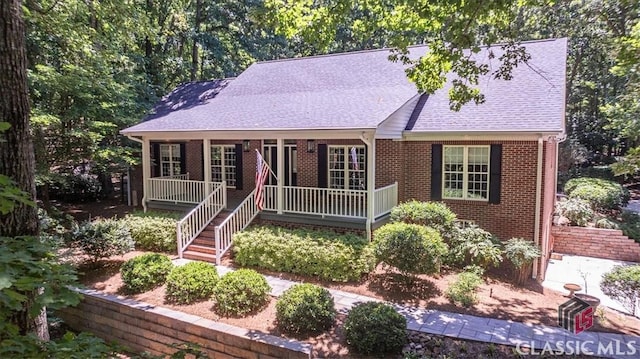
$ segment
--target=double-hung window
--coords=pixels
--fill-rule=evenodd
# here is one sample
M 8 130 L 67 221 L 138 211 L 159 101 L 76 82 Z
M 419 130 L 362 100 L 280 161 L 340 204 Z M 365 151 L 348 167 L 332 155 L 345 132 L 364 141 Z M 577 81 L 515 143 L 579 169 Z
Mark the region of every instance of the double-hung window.
M 328 146 L 328 162 L 329 168 L 328 170 L 329 188 L 339 189 L 362 190 L 366 190 L 366 163 L 365 159 L 366 149 L 364 146 Z
M 160 162 L 161 176 L 174 176 L 182 173 L 181 162 L 181 157 L 180 144 L 159 144 L 160 157 L 159 162 Z
M 485 201 L 489 199 L 490 151 L 490 146 L 443 146 L 443 198 L 450 199 L 455 199 L 478 200 Z
M 211 145 L 211 180 L 214 182 L 219 182 L 226 181 L 227 186 L 232 187 L 236 187 L 236 150 L 234 145 Z

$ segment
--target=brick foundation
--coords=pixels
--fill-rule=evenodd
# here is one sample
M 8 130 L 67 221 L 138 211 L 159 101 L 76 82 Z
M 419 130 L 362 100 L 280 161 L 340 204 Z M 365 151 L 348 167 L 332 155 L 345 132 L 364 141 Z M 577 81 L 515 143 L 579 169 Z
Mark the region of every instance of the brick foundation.
M 78 307 L 62 309 L 56 313 L 74 330 L 90 332 L 107 341 L 118 343 L 136 352 L 147 351 L 155 355 L 170 355 L 177 350 L 169 346 L 174 343 L 188 342 L 198 344 L 209 357 L 219 359 L 237 358 L 258 359 L 291 358 L 310 358 L 311 349 L 309 344 L 281 338 L 259 332 L 212 321 L 207 319 L 136 301 L 122 298 L 92 290 L 79 290 L 85 295 Z
M 585 256 L 608 259 L 625 261 L 640 262 L 640 244 L 622 234 L 620 230 L 578 227 L 570 226 L 553 226 L 551 232 L 553 239 L 553 251 L 558 253 Z

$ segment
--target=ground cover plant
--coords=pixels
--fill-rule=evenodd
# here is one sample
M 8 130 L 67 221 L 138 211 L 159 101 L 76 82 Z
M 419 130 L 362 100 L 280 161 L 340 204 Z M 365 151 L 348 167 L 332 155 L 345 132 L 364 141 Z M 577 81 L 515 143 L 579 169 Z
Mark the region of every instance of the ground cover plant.
M 256 226 L 234 235 L 234 259 L 239 265 L 255 267 L 282 272 L 308 275 L 331 281 L 346 281 L 359 280 L 363 275 L 372 271 L 376 264 L 372 246 L 365 238 L 352 234 L 339 234 L 323 231 L 315 231 L 300 229 L 292 230 L 270 226 Z

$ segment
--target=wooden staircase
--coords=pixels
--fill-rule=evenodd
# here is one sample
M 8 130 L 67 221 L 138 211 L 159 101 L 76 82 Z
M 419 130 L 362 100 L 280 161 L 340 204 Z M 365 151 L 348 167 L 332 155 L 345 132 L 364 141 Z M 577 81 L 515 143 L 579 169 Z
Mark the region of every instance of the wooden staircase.
M 183 252 L 183 258 L 208 262 L 215 263 L 216 259 L 215 238 L 215 227 L 227 218 L 232 211 L 222 210 L 216 218 L 215 217 L 198 236 Z

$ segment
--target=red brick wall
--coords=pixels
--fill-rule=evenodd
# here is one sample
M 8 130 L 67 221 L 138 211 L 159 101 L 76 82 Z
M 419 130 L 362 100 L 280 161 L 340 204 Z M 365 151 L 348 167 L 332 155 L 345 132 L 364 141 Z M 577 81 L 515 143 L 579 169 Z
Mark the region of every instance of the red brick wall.
M 295 358 L 295 359 L 310 358 L 311 349 L 308 344 L 264 334 L 256 335 L 249 330 L 212 321 L 207 319 L 152 305 L 91 290 L 81 290 L 84 296 L 78 307 L 69 307 L 56 312 L 70 327 L 78 331 L 88 331 L 109 342 L 116 342 L 135 352 L 149 351 L 151 354 L 164 356 L 172 354 L 177 350 L 169 346 L 174 343 L 190 342 L 198 345 L 210 358 L 223 359 L 239 358 L 256 359 Z
M 576 255 L 625 261 L 640 262 L 640 244 L 622 234 L 622 231 L 609 229 L 589 228 L 569 226 L 552 226 L 553 247 L 553 251 L 557 253 Z
M 422 201 L 429 201 L 431 190 L 431 144 L 436 143 L 458 145 L 486 145 L 499 143 L 503 144 L 502 157 L 501 204 L 491 204 L 487 202 L 458 200 L 443 200 L 455 212 L 460 219 L 475 221 L 478 225 L 504 240 L 514 237 L 521 237 L 532 240 L 534 235 L 536 170 L 537 154 L 537 141 L 517 142 L 513 141 L 491 142 L 468 142 L 450 141 L 448 142 L 408 142 L 404 143 L 405 157 L 405 182 L 404 191 L 399 193 L 400 201 L 415 199 Z
M 204 180 L 203 173 L 203 140 L 193 140 L 187 142 L 185 146 L 185 150 L 186 170 L 189 174 L 189 180 Z

